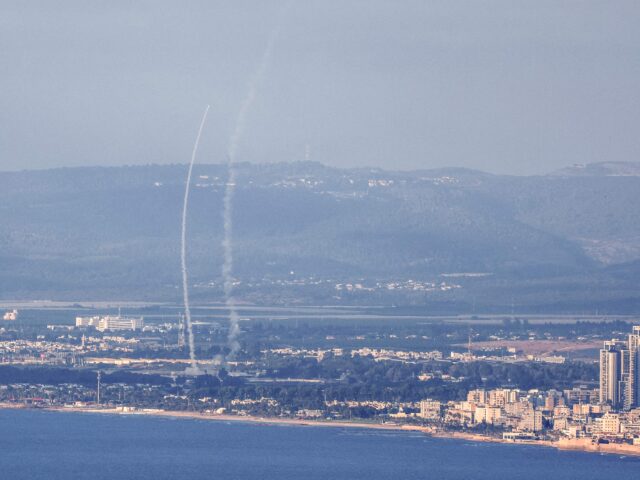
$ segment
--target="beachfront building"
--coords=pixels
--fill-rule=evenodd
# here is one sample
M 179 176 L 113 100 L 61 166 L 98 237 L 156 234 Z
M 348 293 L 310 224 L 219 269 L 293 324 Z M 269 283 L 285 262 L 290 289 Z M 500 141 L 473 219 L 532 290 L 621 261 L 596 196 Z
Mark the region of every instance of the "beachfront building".
M 634 326 L 632 331 L 627 340 L 614 340 L 605 341 L 603 347 L 600 351 L 600 381 L 599 400 L 601 404 L 608 404 L 615 409 L 628 410 L 640 406 L 640 326 Z
M 441 416 L 442 412 L 442 402 L 428 399 L 420 401 L 420 411 L 419 416 L 424 419 L 433 420 L 439 420 Z
M 541 431 L 543 428 L 543 416 L 541 411 L 531 408 L 526 411 L 523 414 L 520 418 L 520 422 L 517 428 L 522 431 L 537 432 Z
M 611 413 L 605 413 L 601 418 L 601 432 L 605 434 L 616 434 L 620 433 L 621 422 L 619 414 Z
M 494 424 L 500 420 L 502 416 L 502 410 L 500 407 L 484 406 L 477 406 L 474 413 L 474 423 L 479 424 L 479 423 Z

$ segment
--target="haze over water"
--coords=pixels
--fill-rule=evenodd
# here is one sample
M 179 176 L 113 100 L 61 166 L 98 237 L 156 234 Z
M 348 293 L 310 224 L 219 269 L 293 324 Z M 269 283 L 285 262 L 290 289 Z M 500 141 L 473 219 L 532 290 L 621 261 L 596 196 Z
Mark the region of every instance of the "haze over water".
M 549 448 L 514 445 L 486 444 L 446 439 L 435 439 L 409 432 L 384 432 L 355 429 L 273 426 L 164 418 L 10 410 L 0 410 L 0 477 L 14 480 L 103 479 L 164 479 L 187 478 L 192 480 L 229 479 L 308 479 L 380 480 L 385 479 L 487 479 L 508 478 L 516 480 L 563 478 L 585 480 L 601 478 L 604 471 L 611 478 L 632 478 L 640 467 L 640 458 L 558 451 Z

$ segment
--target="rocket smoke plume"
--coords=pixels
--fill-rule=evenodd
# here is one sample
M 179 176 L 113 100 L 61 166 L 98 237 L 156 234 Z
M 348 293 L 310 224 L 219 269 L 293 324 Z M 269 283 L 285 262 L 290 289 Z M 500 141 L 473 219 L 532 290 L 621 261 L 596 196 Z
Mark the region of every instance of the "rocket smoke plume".
M 181 234 L 181 258 L 182 280 L 184 305 L 186 322 L 191 369 L 194 373 L 198 370 L 196 362 L 193 330 L 192 326 L 188 286 L 188 273 L 186 263 L 186 224 L 190 189 L 192 173 L 195 160 L 202 132 L 207 116 L 210 107 L 207 105 L 202 118 L 193 148 L 190 162 L 188 172 L 183 204 Z
M 236 174 L 234 166 L 239 144 L 245 129 L 246 118 L 264 78 L 269 63 L 271 58 L 273 49 L 285 15 L 293 2 L 288 2 L 282 10 L 275 27 L 270 35 L 259 64 L 249 83 L 247 93 L 242 102 L 237 116 L 234 129 L 229 141 L 227 153 L 228 176 L 223 203 L 224 238 L 222 244 L 224 256 L 222 271 L 224 286 L 225 303 L 229 313 L 229 322 L 228 345 L 230 349 L 229 357 L 233 357 L 239 349 L 238 336 L 240 332 L 239 323 L 239 318 L 233 293 L 233 223 L 232 219 L 233 211 L 233 199 L 236 182 Z

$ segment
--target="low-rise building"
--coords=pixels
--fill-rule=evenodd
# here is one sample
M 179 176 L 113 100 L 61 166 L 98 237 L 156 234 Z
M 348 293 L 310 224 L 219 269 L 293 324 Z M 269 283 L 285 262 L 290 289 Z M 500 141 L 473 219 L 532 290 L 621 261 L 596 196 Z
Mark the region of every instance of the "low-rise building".
M 106 331 L 129 330 L 141 330 L 144 326 L 144 321 L 142 317 L 124 317 L 119 315 L 115 316 L 108 316 L 76 317 L 76 327 L 94 327 L 99 331 L 103 332 Z
M 565 416 L 554 416 L 553 419 L 553 430 L 556 431 L 563 431 L 567 430 L 569 426 L 569 422 L 567 417 Z
M 613 413 L 607 413 L 602 416 L 601 421 L 602 421 L 601 428 L 601 432 L 604 434 L 616 434 L 620 433 L 621 427 L 620 415 Z
M 445 415 L 445 423 L 456 425 L 472 424 L 474 421 L 474 411 L 462 409 L 454 407 L 448 408 Z

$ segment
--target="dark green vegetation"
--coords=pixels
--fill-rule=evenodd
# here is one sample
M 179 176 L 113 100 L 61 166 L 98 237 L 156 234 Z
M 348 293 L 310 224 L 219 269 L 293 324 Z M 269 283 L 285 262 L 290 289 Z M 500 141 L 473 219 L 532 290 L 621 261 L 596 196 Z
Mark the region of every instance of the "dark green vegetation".
M 252 413 L 279 414 L 305 409 L 323 409 L 326 401 L 348 401 L 417 402 L 427 397 L 444 401 L 465 399 L 468 391 L 475 388 L 493 388 L 506 386 L 523 389 L 566 389 L 581 384 L 594 384 L 597 377 L 597 365 L 574 363 L 562 365 L 528 364 L 494 364 L 479 362 L 468 364 L 440 362 L 419 365 L 403 364 L 395 362 L 377 362 L 370 358 L 332 357 L 319 362 L 313 359 L 290 358 L 286 359 L 269 359 L 259 364 L 266 369 L 260 383 L 232 376 L 223 369 L 214 376 L 209 375 L 196 377 L 195 381 L 180 377 L 174 385 L 169 378 L 155 375 L 143 375 L 120 371 L 103 375 L 103 402 L 118 403 L 121 385 L 130 385 L 129 402 L 135 402 L 136 390 L 144 393 L 144 406 L 183 409 L 190 405 L 197 407 L 200 398 L 213 398 L 218 406 L 232 408 L 232 400 L 269 398 L 278 401 L 278 406 L 257 403 L 247 409 Z M 62 385 L 73 384 L 95 389 L 97 371 L 59 368 L 19 368 L 4 366 L 0 368 L 0 384 Z M 319 383 L 307 383 L 294 380 L 287 382 L 270 382 L 269 379 L 275 378 L 318 379 Z M 363 407 L 351 411 L 351 415 L 366 418 L 374 413 Z M 435 373 L 437 377 L 427 381 L 418 380 L 418 374 Z M 183 399 L 164 398 L 178 391 Z M 0 395 L 0 400 L 7 400 L 6 393 Z M 157 387 L 150 390 L 151 384 Z
M 593 383 L 597 378 L 597 366 L 592 364 L 572 363 L 561 365 L 533 364 L 493 364 L 486 362 L 462 363 L 434 362 L 420 365 L 404 364 L 396 362 L 377 362 L 370 358 L 357 357 L 353 358 L 333 357 L 319 362 L 308 359 L 291 359 L 266 361 L 267 377 L 271 375 L 286 378 L 322 379 L 326 384 L 322 385 L 298 385 L 293 391 L 306 391 L 308 395 L 322 398 L 321 391 L 330 400 L 379 400 L 393 402 L 414 402 L 426 398 L 442 400 L 458 400 L 466 398 L 466 393 L 473 388 L 496 388 L 506 386 L 523 389 L 559 389 L 570 388 L 578 384 Z M 282 387 L 251 386 L 251 388 L 265 394 L 282 391 Z M 425 373 L 435 374 L 435 378 L 424 382 L 417 377 Z
M 294 299 L 305 302 L 429 304 L 434 311 L 508 310 L 514 303 L 517 310 L 637 311 L 640 264 L 640 223 L 635 212 L 640 211 L 640 176 L 611 176 L 619 166 L 567 171 L 549 177 L 505 177 L 457 169 L 403 173 L 374 170 L 338 170 L 311 163 L 240 166 L 235 210 L 236 272 L 242 281 L 237 296 L 253 301 L 286 302 Z M 179 225 L 185 166 L 151 166 L 123 168 L 88 168 L 0 174 L 3 189 L 0 210 L 0 296 L 7 298 L 130 298 L 177 299 L 179 292 Z M 195 299 L 219 299 L 221 201 L 226 175 L 223 166 L 198 166 L 189 220 L 191 277 L 203 286 L 194 290 Z M 460 284 L 460 290 L 427 292 L 381 288 L 356 292 L 336 292 L 334 283 L 360 280 L 366 278 L 365 287 L 375 287 L 375 283 L 412 279 Z M 479 272 L 492 274 L 485 277 L 441 277 L 456 272 Z
M 635 164 L 615 165 L 607 164 L 540 177 L 507 177 L 457 169 L 401 173 L 362 169 L 339 170 L 312 163 L 264 165 L 240 165 L 234 215 L 236 276 L 242 281 L 237 290 L 238 299 L 267 304 L 303 303 L 428 305 L 431 312 L 535 311 L 628 312 L 639 310 L 640 256 L 640 181 Z M 172 300 L 179 298 L 179 231 L 186 166 L 149 166 L 145 167 L 64 169 L 0 174 L 0 298 L 100 298 Z M 223 165 L 197 166 L 189 222 L 190 249 L 189 262 L 194 283 L 193 298 L 200 301 L 220 299 L 221 229 L 221 201 L 227 174 Z M 443 281 L 462 286 L 450 291 L 388 290 L 384 283 L 411 279 L 438 284 Z M 371 290 L 336 291 L 335 283 L 360 282 Z M 461 272 L 487 273 L 484 277 L 441 276 Z
M 95 387 L 96 383 L 96 371 L 88 369 L 78 369 L 43 367 L 16 367 L 3 364 L 0 368 L 0 384 L 3 385 L 16 383 L 35 384 L 48 384 L 52 385 L 65 384 L 75 384 L 87 387 Z M 126 383 L 130 384 L 143 383 L 153 385 L 167 385 L 171 382 L 169 378 L 158 375 L 148 375 L 138 374 L 122 370 L 111 373 L 105 373 L 103 377 L 104 384 L 113 383 Z

